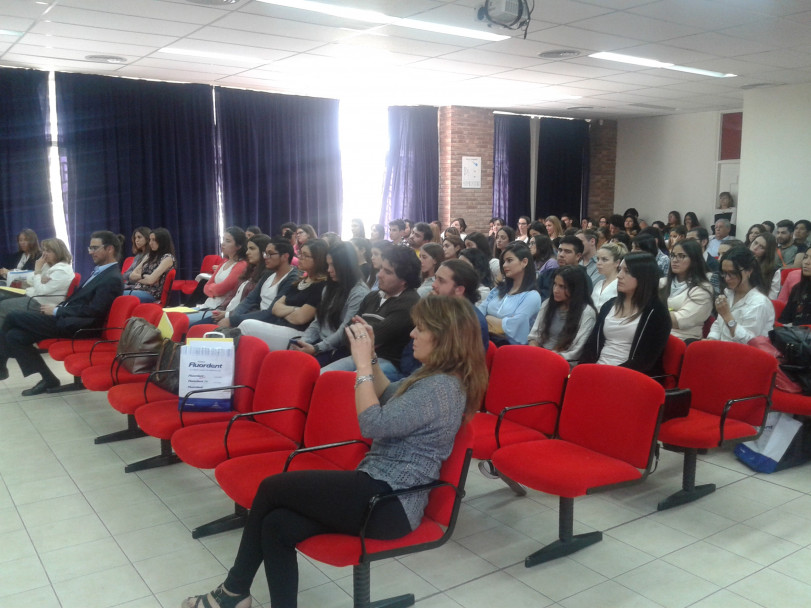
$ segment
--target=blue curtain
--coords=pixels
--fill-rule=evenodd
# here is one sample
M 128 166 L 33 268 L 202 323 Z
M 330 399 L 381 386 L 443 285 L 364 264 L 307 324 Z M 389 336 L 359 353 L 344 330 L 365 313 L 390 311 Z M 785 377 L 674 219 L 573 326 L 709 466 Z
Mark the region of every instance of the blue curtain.
M 210 86 L 175 84 L 90 75 L 56 73 L 56 83 L 60 154 L 66 161 L 66 220 L 76 255 L 77 269 L 85 275 L 93 264 L 84 250 L 93 230 L 106 229 L 126 235 L 124 254 L 129 255 L 131 230 L 140 225 L 167 227 L 173 237 L 178 259 L 178 277 L 194 277 L 204 255 L 219 252 L 218 242 L 212 90 Z
M 4 264 L 8 256 L 17 252 L 16 236 L 22 229 L 32 228 L 41 240 L 55 235 L 50 200 L 48 160 L 48 153 L 50 142 L 48 122 L 48 73 L 39 71 L 0 68 L 0 165 L 0 249 L 0 262 Z
M 387 156 L 380 222 L 385 226 L 393 219 L 408 218 L 415 222 L 429 222 L 438 219 L 439 173 L 439 162 L 438 113 L 436 107 L 389 107 L 389 151 Z
M 547 118 L 542 118 L 540 123 L 539 144 L 538 173 L 536 199 L 536 213 L 538 217 L 552 215 L 572 214 L 580 219 L 587 210 L 589 174 L 589 123 L 583 120 L 570 120 Z
M 342 187 L 339 136 L 339 105 L 336 100 L 280 95 L 224 88 L 216 88 L 217 126 L 222 158 L 222 189 L 226 224 L 245 226 L 254 224 L 271 235 L 285 222 L 310 223 L 320 233 L 328 231 L 340 232 L 341 222 Z
M 504 218 L 509 226 L 515 226 L 522 215 L 530 216 L 531 209 L 530 192 L 530 147 L 531 143 L 530 118 L 522 116 L 496 115 L 494 119 L 494 167 L 492 216 Z

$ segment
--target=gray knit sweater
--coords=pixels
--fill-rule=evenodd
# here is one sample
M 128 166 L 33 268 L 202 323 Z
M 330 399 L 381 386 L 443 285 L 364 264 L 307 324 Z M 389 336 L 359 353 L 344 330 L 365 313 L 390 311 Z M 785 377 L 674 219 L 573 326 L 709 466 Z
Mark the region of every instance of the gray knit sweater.
M 372 447 L 358 467 L 375 479 L 387 482 L 395 490 L 424 484 L 438 479 L 442 463 L 449 456 L 464 413 L 466 399 L 464 390 L 457 378 L 449 375 L 437 374 L 418 381 L 399 397 L 392 398 L 401 381 L 390 384 L 381 397 L 381 405 L 374 405 L 359 415 L 360 430 L 364 436 L 373 440 Z M 399 497 L 413 531 L 419 524 L 428 499 L 428 492 Z

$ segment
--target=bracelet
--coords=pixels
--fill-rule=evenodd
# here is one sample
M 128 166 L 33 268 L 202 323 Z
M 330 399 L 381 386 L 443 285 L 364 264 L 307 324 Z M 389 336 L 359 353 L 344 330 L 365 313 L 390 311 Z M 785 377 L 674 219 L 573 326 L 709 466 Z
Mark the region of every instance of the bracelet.
M 374 379 L 373 375 L 365 375 L 361 376 L 357 376 L 355 384 L 355 388 L 366 382 L 372 382 Z

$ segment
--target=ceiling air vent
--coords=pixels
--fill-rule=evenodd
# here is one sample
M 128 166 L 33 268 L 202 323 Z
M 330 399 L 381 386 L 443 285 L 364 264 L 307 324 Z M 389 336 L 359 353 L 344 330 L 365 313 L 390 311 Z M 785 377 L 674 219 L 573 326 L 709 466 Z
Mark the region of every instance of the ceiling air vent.
M 105 63 L 114 64 L 123 64 L 127 63 L 126 58 L 119 56 L 111 55 L 98 54 L 94 55 L 89 55 L 85 57 L 85 60 L 93 62 Z
M 576 50 L 568 49 L 560 49 L 556 50 L 553 50 L 541 53 L 538 54 L 538 57 L 545 59 L 564 59 L 576 57 L 580 56 L 581 52 Z

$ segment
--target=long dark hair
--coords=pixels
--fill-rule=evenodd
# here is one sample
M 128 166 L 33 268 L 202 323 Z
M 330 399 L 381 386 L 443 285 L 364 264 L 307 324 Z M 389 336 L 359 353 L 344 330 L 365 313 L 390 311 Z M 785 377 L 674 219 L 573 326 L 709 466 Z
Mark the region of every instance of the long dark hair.
M 460 259 L 464 258 L 470 262 L 477 274 L 479 283 L 489 288 L 493 288 L 493 283 L 492 274 L 489 263 L 490 257 L 478 248 L 467 248 L 461 251 L 459 255 Z
M 149 254 L 149 236 L 151 231 L 149 227 L 145 226 L 139 226 L 133 231 L 132 238 L 132 252 L 135 256 L 140 253 L 145 254 Z M 135 241 L 135 237 L 136 233 L 140 233 L 145 239 L 144 250 L 140 251 L 136 248 Z
M 225 230 L 233 239 L 238 248 L 236 255 L 236 260 L 241 260 L 245 258 L 248 238 L 243 229 L 237 226 L 230 226 Z
M 736 272 L 740 274 L 744 270 L 750 271 L 749 283 L 751 287 L 759 290 L 763 293 L 768 296 L 769 286 L 765 285 L 758 262 L 751 250 L 742 245 L 731 248 L 720 259 L 721 269 L 724 261 L 731 261 Z M 721 278 L 726 282 L 723 272 L 721 272 Z
M 492 257 L 501 258 L 501 253 L 505 250 L 499 251 L 497 248 L 496 243 L 498 235 L 498 232 L 503 231 L 507 234 L 509 244 L 515 241 L 515 231 L 511 227 L 504 225 L 496 232 L 496 236 L 493 241 Z
M 696 213 L 689 211 L 685 213 L 683 220 L 683 224 L 688 231 L 694 229 L 700 225 Z M 690 219 L 690 225 L 688 228 L 687 223 Z
M 159 262 L 164 255 L 169 254 L 176 258 L 175 251 L 171 235 L 166 228 L 159 227 L 152 230 L 150 235 L 154 234 L 158 245 L 157 251 L 152 251 L 150 246 L 149 248 L 148 261 L 152 263 Z
M 301 245 L 300 253 L 306 247 L 311 252 L 313 269 L 307 274 L 310 280 L 321 278 L 326 281 L 327 273 L 327 255 L 329 247 L 326 241 L 322 239 L 310 239 Z M 296 286 L 302 279 L 295 282 Z M 352 252 L 356 251 L 352 247 Z
M 619 291 L 614 308 L 616 314 L 622 310 L 626 297 L 630 297 L 631 304 L 636 311 L 630 318 L 630 320 L 637 318 L 653 299 L 658 297 L 659 269 L 654 256 L 646 252 L 632 252 L 625 256 L 623 260 L 628 273 L 637 280 L 637 286 L 633 294 L 629 296 Z
M 253 283 L 257 283 L 266 269 L 263 256 L 268 244 L 271 242 L 271 238 L 263 234 L 256 234 L 248 240 L 256 245 L 260 252 L 260 260 L 256 265 L 248 264 L 245 270 L 238 280 L 242 281 L 248 280 Z
M 336 277 L 336 279 L 328 278 L 323 294 L 316 311 L 316 316 L 322 327 L 327 326 L 334 328 L 340 327 L 342 311 L 350 292 L 361 279 L 360 270 L 357 261 L 357 254 L 353 244 L 346 242 L 339 242 L 328 250 L 327 255 L 331 258 Z
M 713 290 L 709 283 L 706 275 L 708 270 L 702 249 L 697 240 L 684 240 L 674 245 L 673 251 L 680 246 L 688 258 L 690 263 L 686 280 L 689 298 L 692 299 L 689 293 L 693 288 L 703 289 L 713 296 Z M 666 283 L 660 293 L 661 300 L 666 303 L 669 296 L 670 296 L 672 283 L 677 277 L 670 265 Z
M 536 267 L 536 269 L 540 269 L 540 267 L 555 255 L 552 239 L 547 234 L 541 234 L 529 238 L 535 242 L 535 252 L 533 256 Z
M 777 242 L 775 236 L 771 233 L 765 231 L 757 236 L 752 242 L 758 238 L 762 238 L 766 244 L 765 252 L 762 259 L 756 259 L 759 265 L 764 286 L 769 287 L 777 268 L 776 255 L 777 257 Z M 794 260 L 788 260 L 787 263 L 792 263 Z M 751 243 L 749 247 L 751 251 Z
M 488 260 L 492 258 L 492 252 L 487 237 L 483 233 L 474 231 L 468 234 L 465 239 L 466 246 L 469 241 L 474 243 L 478 249 L 486 255 Z
M 520 293 L 532 290 L 536 288 L 536 274 L 534 270 L 534 264 L 531 253 L 528 246 L 524 243 L 519 241 L 513 241 L 504 248 L 499 259 L 501 275 L 506 277 L 503 282 L 498 286 L 498 292 L 500 297 L 504 297 L 512 290 L 514 283 L 513 278 L 508 278 L 504 275 L 503 264 L 504 256 L 508 253 L 512 253 L 520 260 L 527 259 L 527 264 L 524 269 L 521 284 L 517 293 Z
M 564 326 L 553 349 L 557 352 L 564 351 L 570 347 L 576 336 L 580 326 L 582 315 L 587 306 L 594 308 L 587 282 L 587 275 L 583 268 L 576 266 L 564 266 L 554 270 L 553 279 L 560 276 L 563 280 L 569 295 L 569 305 Z M 560 305 L 554 298 L 550 297 L 541 325 L 540 343 L 548 340 L 550 327 L 556 311 Z

